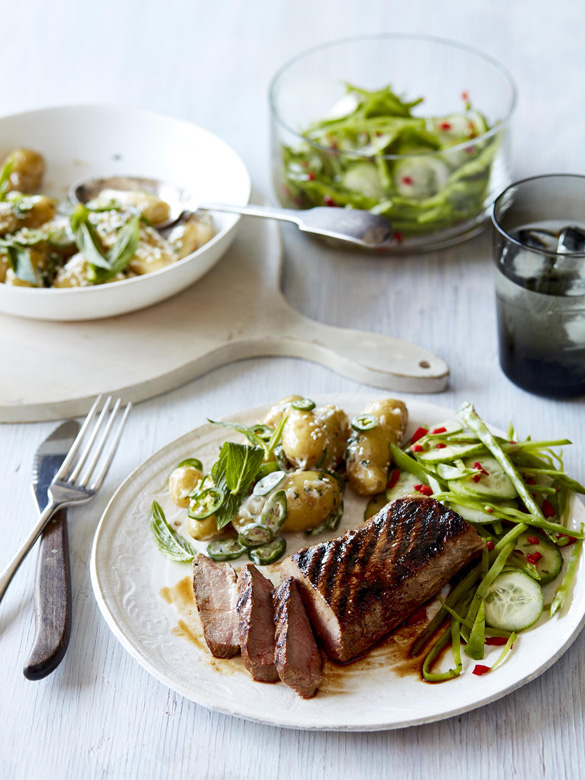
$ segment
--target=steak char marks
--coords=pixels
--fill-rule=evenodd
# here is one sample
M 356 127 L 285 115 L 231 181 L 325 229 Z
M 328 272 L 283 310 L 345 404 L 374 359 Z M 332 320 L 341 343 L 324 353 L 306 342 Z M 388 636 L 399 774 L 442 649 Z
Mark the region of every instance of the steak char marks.
M 330 658 L 340 662 L 350 661 L 367 650 L 439 591 L 453 576 L 482 550 L 484 544 L 474 528 L 453 511 L 446 508 L 432 498 L 407 496 L 395 500 L 356 530 L 349 531 L 341 537 L 301 550 L 285 560 L 281 566 L 282 578 L 293 577 L 299 582 L 312 624 Z

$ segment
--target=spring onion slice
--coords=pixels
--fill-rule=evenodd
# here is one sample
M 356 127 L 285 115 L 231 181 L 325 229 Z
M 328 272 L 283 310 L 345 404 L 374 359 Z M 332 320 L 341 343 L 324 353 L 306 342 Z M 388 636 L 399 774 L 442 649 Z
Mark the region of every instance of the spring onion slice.
M 178 464 L 176 468 L 186 467 L 192 467 L 197 469 L 203 472 L 203 464 L 199 459 L 195 458 L 188 458 L 183 460 Z
M 191 496 L 188 511 L 188 516 L 193 519 L 198 520 L 203 520 L 209 518 L 221 509 L 226 499 L 226 494 L 221 488 L 215 487 L 211 487 Z
M 297 410 L 302 411 L 311 411 L 317 406 L 313 400 L 306 398 L 302 398 L 291 402 L 291 407 Z
M 354 431 L 361 432 L 365 432 L 379 426 L 379 421 L 377 417 L 371 414 L 367 414 L 363 413 L 353 418 L 351 422 L 351 426 Z

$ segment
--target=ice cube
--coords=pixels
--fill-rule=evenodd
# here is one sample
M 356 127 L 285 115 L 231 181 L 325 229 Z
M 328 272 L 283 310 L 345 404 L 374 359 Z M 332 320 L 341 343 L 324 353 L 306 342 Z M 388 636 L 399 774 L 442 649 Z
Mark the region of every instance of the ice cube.
M 585 231 L 578 227 L 568 226 L 563 228 L 559 235 L 557 252 L 563 254 L 585 254 Z
M 521 229 L 512 235 L 525 246 L 534 249 L 547 252 L 556 253 L 558 244 L 558 234 L 542 229 L 531 228 L 529 229 Z
M 527 250 L 519 250 L 513 258 L 512 265 L 512 271 L 515 276 L 523 280 L 535 279 L 542 276 L 550 271 L 552 265 L 551 260 L 548 256 Z

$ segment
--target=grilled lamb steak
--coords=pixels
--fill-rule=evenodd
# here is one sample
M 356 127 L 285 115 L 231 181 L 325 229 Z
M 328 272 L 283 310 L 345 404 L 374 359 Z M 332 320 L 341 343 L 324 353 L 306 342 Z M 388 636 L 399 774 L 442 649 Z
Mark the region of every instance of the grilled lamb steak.
M 455 574 L 481 551 L 484 545 L 476 530 L 458 515 L 432 498 L 407 496 L 395 500 L 356 530 L 350 530 L 341 537 L 303 549 L 283 561 L 280 572 L 283 579 L 291 576 L 298 580 L 311 621 L 329 656 L 334 660 L 345 662 L 357 657 L 402 622 L 426 601 L 437 593 Z
M 275 635 L 273 597 L 273 584 L 254 566 L 248 563 L 241 571 L 238 578 L 238 592 L 237 609 L 239 617 L 239 639 L 244 665 L 255 681 L 266 682 L 278 682 L 279 676 L 274 663 L 275 649 Z
M 304 698 L 310 698 L 315 695 L 322 678 L 322 659 L 314 637 L 297 583 L 293 578 L 288 578 L 277 589 L 274 596 L 276 633 L 275 663 L 280 679 Z
M 193 561 L 193 587 L 196 603 L 202 622 L 205 640 L 212 655 L 218 658 L 231 658 L 239 652 L 239 638 L 238 615 L 236 607 L 237 599 L 237 585 L 236 574 L 230 563 L 218 563 L 199 553 Z

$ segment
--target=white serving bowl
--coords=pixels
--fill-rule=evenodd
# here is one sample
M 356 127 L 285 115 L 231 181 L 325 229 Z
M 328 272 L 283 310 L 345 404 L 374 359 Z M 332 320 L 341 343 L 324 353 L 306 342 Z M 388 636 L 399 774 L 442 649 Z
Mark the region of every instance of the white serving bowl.
M 165 115 L 117 106 L 94 105 L 47 108 L 0 118 L 0 160 L 15 147 L 29 147 L 43 154 L 47 163 L 47 170 L 41 191 L 63 201 L 73 182 L 100 176 L 121 175 L 138 176 L 165 180 L 188 190 L 196 198 L 207 201 L 244 205 L 248 202 L 251 186 L 249 175 L 241 159 L 228 145 L 211 133 L 185 121 Z M 240 217 L 236 215 L 212 213 L 216 232 L 212 240 L 190 255 L 163 269 L 135 278 L 93 287 L 62 289 L 18 287 L 0 284 L 0 312 L 23 317 L 45 320 L 84 320 L 105 318 L 138 310 L 173 296 L 207 273 L 226 251 L 235 237 Z

